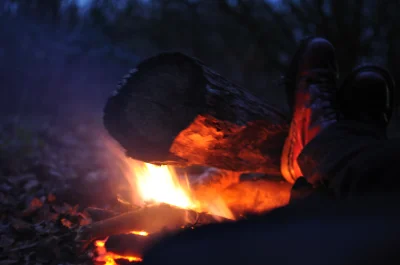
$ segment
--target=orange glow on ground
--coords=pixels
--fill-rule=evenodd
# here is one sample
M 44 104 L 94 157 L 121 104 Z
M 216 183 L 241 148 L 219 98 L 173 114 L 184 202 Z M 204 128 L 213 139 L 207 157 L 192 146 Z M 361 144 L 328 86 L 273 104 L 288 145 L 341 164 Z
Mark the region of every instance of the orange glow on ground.
M 117 265 L 116 261 L 114 260 L 120 259 L 129 260 L 127 261 L 134 262 L 141 262 L 142 258 L 141 257 L 129 256 L 122 256 L 106 250 L 105 244 L 108 239 L 109 238 L 107 238 L 103 240 L 99 240 L 95 241 L 96 250 L 98 255 L 95 259 L 96 262 L 101 263 L 105 265 Z M 133 231 L 130 233 L 143 236 L 147 236 L 148 234 L 147 232 L 143 231 Z

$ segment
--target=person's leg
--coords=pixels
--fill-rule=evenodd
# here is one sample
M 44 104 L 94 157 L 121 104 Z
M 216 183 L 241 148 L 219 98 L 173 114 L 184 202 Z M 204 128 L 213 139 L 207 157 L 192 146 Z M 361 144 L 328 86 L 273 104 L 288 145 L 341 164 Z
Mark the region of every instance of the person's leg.
M 324 185 L 334 192 L 337 196 L 343 196 L 374 192 L 387 192 L 396 190 L 400 172 L 400 140 L 396 139 L 387 140 L 386 135 L 386 128 L 392 112 L 393 87 L 394 85 L 388 72 L 381 68 L 374 66 L 364 66 L 356 69 L 345 81 L 339 94 L 340 108 L 341 114 L 339 121 L 320 133 L 305 146 L 298 158 L 298 162 L 304 176 L 315 185 Z
M 396 201 L 385 198 L 371 199 L 367 197 L 361 200 L 345 201 L 337 201 L 333 203 L 317 203 L 318 201 L 288 205 L 261 216 L 235 222 L 209 225 L 192 229 L 186 229 L 175 235 L 162 240 L 144 253 L 143 265 L 215 265 L 227 264 L 254 265 L 279 265 L 283 264 L 292 265 L 350 264 L 354 265 L 379 264 L 400 264 L 400 255 L 398 248 L 400 241 L 400 209 Z
M 304 147 L 316 136 L 332 124 L 337 123 L 337 115 L 335 107 L 335 102 L 337 92 L 336 85 L 338 74 L 334 48 L 331 43 L 324 39 L 320 38 L 308 38 L 303 41 L 295 55 L 285 77 L 287 94 L 289 106 L 292 111 L 292 119 L 287 139 L 286 139 L 282 153 L 281 166 L 281 173 L 286 180 L 293 183 L 303 174 L 297 162 L 297 158 Z

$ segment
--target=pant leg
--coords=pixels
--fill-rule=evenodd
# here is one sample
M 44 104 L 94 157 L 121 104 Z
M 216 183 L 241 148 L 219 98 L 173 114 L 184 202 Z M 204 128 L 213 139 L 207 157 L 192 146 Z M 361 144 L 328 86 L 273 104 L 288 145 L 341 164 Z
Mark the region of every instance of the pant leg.
M 186 230 L 159 241 L 145 252 L 143 265 L 237 265 L 322 265 L 337 265 L 342 264 L 363 265 L 400 264 L 400 253 L 398 249 L 400 242 L 400 210 L 398 206 L 398 201 L 384 199 L 364 198 L 360 200 L 337 200 L 333 203 L 314 201 L 289 205 L 260 216 L 250 217 L 246 220 L 208 225 Z
M 308 144 L 303 150 L 298 159 L 298 162 L 303 174 L 309 182 L 317 186 L 323 185 L 333 192 L 336 196 L 341 197 L 358 194 L 396 191 L 397 182 L 400 182 L 400 139 L 387 139 L 384 131 L 371 125 L 361 123 L 357 122 L 341 121 L 329 127 L 323 131 Z

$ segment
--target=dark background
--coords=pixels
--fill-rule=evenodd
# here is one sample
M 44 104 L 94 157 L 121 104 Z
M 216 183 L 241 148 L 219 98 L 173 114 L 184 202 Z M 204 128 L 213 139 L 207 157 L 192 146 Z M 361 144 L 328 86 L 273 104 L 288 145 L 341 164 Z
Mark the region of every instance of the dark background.
M 247 0 L 81 0 L 77 2 L 70 0 L 1 0 L 0 10 L 0 113 L 24 115 L 31 114 L 60 115 L 71 110 L 88 111 L 99 111 L 122 76 L 142 59 L 162 51 L 178 50 L 199 58 L 226 77 L 237 82 L 272 104 L 285 108 L 286 104 L 280 78 L 299 40 L 306 35 L 318 35 L 328 38 L 337 48 L 342 77 L 360 62 L 375 62 L 388 67 L 400 84 L 400 22 L 397 17 L 400 10 L 400 1 L 390 0 L 373 1 L 369 0 Z

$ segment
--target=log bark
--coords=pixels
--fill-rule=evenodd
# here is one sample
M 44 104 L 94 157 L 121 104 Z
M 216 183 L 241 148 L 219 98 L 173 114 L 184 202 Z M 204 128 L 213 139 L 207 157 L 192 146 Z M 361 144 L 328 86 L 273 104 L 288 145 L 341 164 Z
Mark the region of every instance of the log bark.
M 162 230 L 174 230 L 188 224 L 192 220 L 197 220 L 200 224 L 217 222 L 217 219 L 222 220 L 228 220 L 221 217 L 216 217 L 208 214 L 195 212 L 191 210 L 187 210 L 164 204 L 147 207 L 139 210 L 126 213 L 101 221 L 90 224 L 80 228 L 75 240 L 79 242 L 89 243 L 94 240 L 103 238 L 114 235 L 125 234 L 135 231 L 145 231 L 151 234 L 156 233 Z
M 281 149 L 288 130 L 288 119 L 284 113 L 259 99 L 246 90 L 225 79 L 198 60 L 179 53 L 164 53 L 146 60 L 141 63 L 123 79 L 118 89 L 108 101 L 104 110 L 104 124 L 109 132 L 127 151 L 127 155 L 135 159 L 155 164 L 168 164 L 178 166 L 201 165 L 239 172 L 260 172 L 273 175 L 279 175 Z

